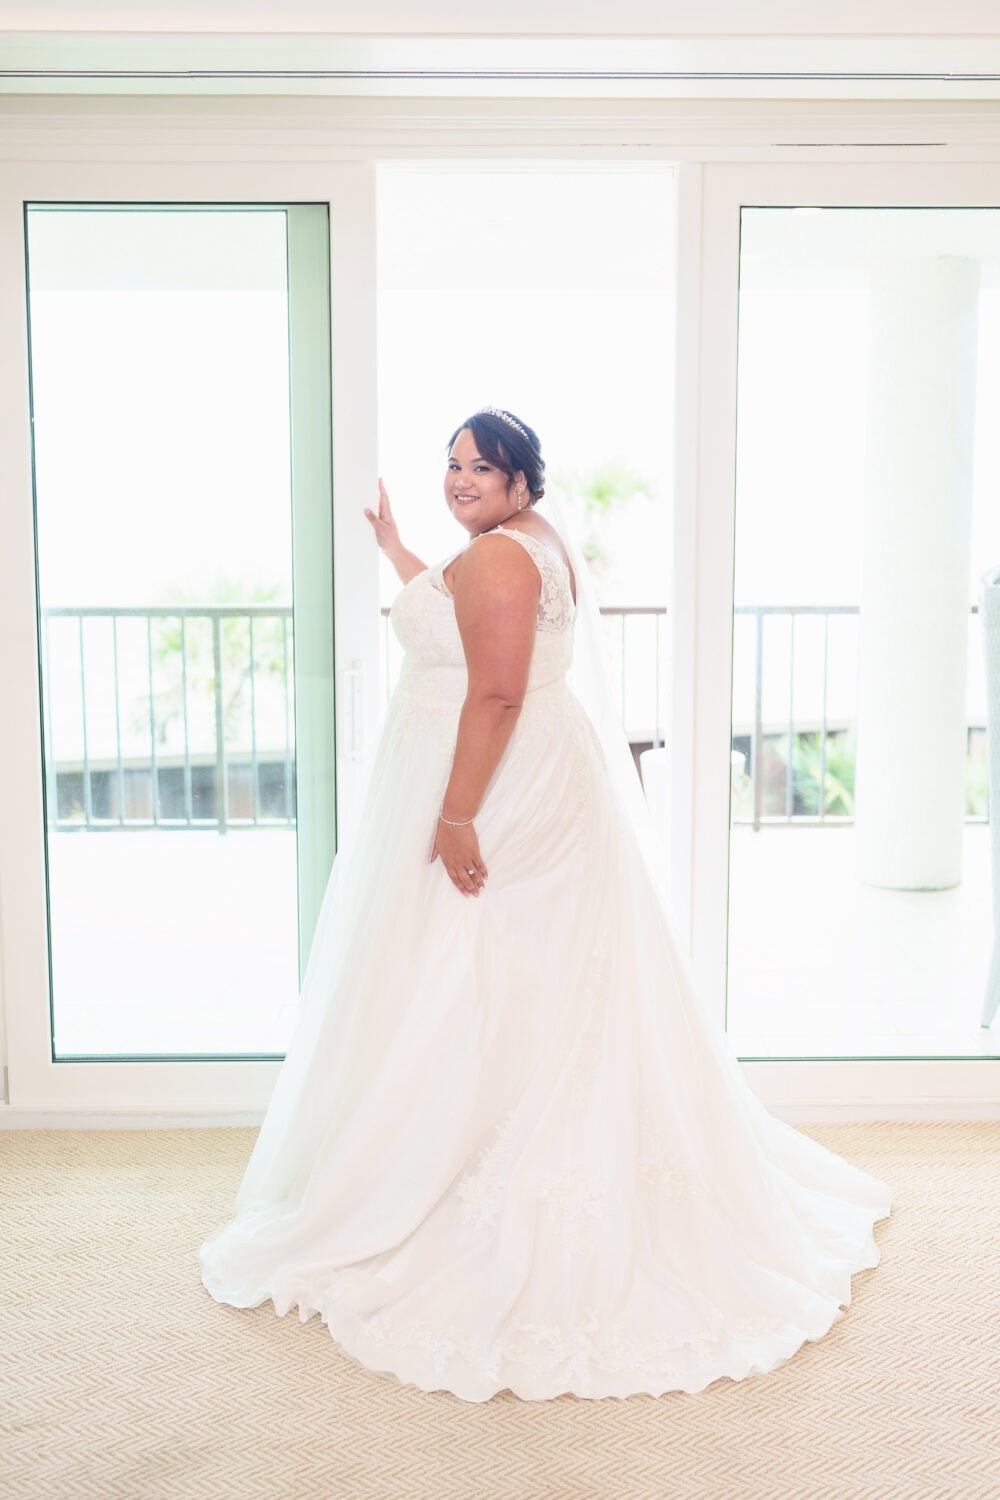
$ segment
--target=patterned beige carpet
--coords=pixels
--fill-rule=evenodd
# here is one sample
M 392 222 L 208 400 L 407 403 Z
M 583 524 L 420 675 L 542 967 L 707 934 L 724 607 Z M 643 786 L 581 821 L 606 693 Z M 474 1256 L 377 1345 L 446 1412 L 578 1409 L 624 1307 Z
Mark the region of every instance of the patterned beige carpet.
M 824 1339 L 806 1344 L 780 1369 L 739 1382 L 720 1380 L 703 1392 L 607 1401 L 521 1402 L 508 1392 L 478 1406 L 441 1393 L 428 1395 L 362 1369 L 340 1351 L 318 1319 L 277 1318 L 270 1304 L 245 1312 L 216 1305 L 200 1285 L 195 1251 L 204 1235 L 226 1218 L 255 1134 L 252 1129 L 0 1133 L 0 1340 L 0 1492 L 5 1500 L 258 1500 L 415 1497 L 419 1500 L 595 1500 L 694 1497 L 701 1500 L 818 1500 L 822 1497 L 909 1497 L 955 1500 L 1000 1494 L 1000 1123 L 803 1126 L 815 1138 L 893 1184 L 899 1196 L 891 1218 L 875 1227 L 883 1262 L 854 1278 L 852 1306 Z

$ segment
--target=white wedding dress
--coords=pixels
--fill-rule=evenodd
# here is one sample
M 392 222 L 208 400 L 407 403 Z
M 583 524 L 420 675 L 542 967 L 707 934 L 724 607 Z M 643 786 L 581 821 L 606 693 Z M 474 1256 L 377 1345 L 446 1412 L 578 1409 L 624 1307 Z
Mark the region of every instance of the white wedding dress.
M 461 895 L 430 851 L 453 755 L 468 673 L 442 561 L 414 577 L 396 596 L 390 620 L 407 653 L 387 713 L 357 834 L 335 859 L 303 983 L 298 1023 L 229 1221 L 199 1251 L 204 1285 L 216 1300 L 245 1309 L 271 1299 L 278 1314 L 320 1315 L 343 1350 L 365 1368 L 478 1403 L 507 1388 L 523 1399 L 698 1392 L 714 1380 L 769 1371 L 829 1330 L 851 1300 L 851 1275 L 880 1261 L 872 1224 L 890 1213 L 891 1189 L 769 1113 L 748 1087 L 725 1031 L 701 1009 L 675 936 L 669 906 L 613 787 L 599 734 L 567 681 L 576 615 L 567 568 L 536 536 L 498 527 L 533 556 L 543 580 L 529 684 L 514 731 L 485 792 L 475 824 L 489 879 L 480 897 Z

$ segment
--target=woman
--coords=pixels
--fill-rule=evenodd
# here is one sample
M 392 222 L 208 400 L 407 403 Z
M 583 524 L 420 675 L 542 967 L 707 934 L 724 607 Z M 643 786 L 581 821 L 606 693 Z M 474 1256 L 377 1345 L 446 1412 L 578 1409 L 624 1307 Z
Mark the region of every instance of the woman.
M 487 407 L 452 434 L 444 483 L 445 502 L 470 539 L 463 549 L 428 568 L 401 544 L 384 487 L 372 530 L 404 583 L 390 614 L 406 656 L 387 713 L 357 834 L 335 858 L 303 983 L 297 1027 L 236 1200 L 236 1216 L 201 1246 L 202 1281 L 218 1302 L 319 1315 L 353 1360 L 405 1382 L 479 1402 L 506 1388 L 525 1399 L 686 1391 L 772 1369 L 843 1316 L 855 1272 L 880 1262 L 872 1224 L 890 1213 L 891 1189 L 767 1112 L 748 1087 L 725 1032 L 700 1009 L 674 930 L 641 788 L 602 673 L 599 613 L 574 540 L 534 511 L 545 490 L 538 436 L 509 412 Z

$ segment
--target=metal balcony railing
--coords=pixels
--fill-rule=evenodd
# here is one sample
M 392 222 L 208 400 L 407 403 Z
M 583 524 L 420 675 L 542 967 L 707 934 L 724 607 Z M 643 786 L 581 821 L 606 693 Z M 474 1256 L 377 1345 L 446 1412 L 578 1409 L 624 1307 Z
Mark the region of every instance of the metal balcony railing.
M 49 824 L 61 829 L 116 830 L 293 826 L 295 821 L 295 759 L 292 702 L 292 607 L 267 604 L 42 609 L 42 627 L 46 780 Z M 123 655 L 127 656 L 133 681 L 127 693 L 122 688 Z M 62 621 L 75 640 L 52 641 Z M 53 682 L 59 672 L 59 717 L 55 718 Z M 261 709 L 262 679 L 269 687 L 266 715 Z M 73 752 L 62 751 L 60 737 L 73 739 Z M 77 662 L 76 685 L 69 681 L 74 650 Z
M 747 761 L 745 796 L 739 797 L 735 786 L 730 823 L 758 828 L 778 825 L 813 826 L 854 824 L 852 813 L 831 813 L 827 807 L 841 789 L 831 789 L 828 773 L 832 749 L 852 737 L 855 713 L 833 717 L 830 711 L 829 682 L 831 623 L 842 617 L 860 622 L 860 608 L 855 605 L 736 605 L 735 616 L 753 621 L 753 710 L 749 723 L 732 722 L 732 748 Z M 822 664 L 818 711 L 807 717 L 796 702 L 796 623 L 814 619 L 822 624 Z M 765 675 L 765 623 L 768 619 L 787 622 L 787 711 L 783 722 L 765 718 L 763 706 Z M 967 726 L 967 781 L 974 774 L 973 755 L 978 735 L 985 747 L 985 723 Z M 854 768 L 852 756 L 844 789 L 853 804 Z M 988 814 L 966 810 L 965 822 L 988 822 Z M 819 755 L 815 767 L 803 766 L 807 747 Z M 979 609 L 974 603 L 970 608 L 970 626 Z M 765 797 L 772 805 L 765 811 Z
M 296 818 L 291 606 L 245 605 L 43 609 L 42 618 L 46 782 L 49 824 L 60 829 L 110 830 L 293 827 Z M 852 823 L 851 811 L 831 812 L 829 764 L 852 731 L 851 716 L 831 714 L 828 677 L 831 625 L 842 617 L 859 616 L 856 605 L 767 606 L 739 605 L 736 619 L 749 617 L 753 638 L 753 710 L 747 720 L 733 722 L 732 748 L 744 757 L 747 770 L 734 794 L 732 822 L 749 826 Z M 617 672 L 623 722 L 634 752 L 665 743 L 662 675 L 666 606 L 606 606 L 602 608 Z M 787 622 L 788 710 L 782 722 L 764 716 L 767 620 L 778 616 Z M 796 700 L 796 622 L 814 619 L 822 628 L 822 682 L 812 675 L 813 713 L 806 715 Z M 382 607 L 385 696 L 394 688 L 403 653 Z M 122 687 L 123 640 L 127 634 L 131 682 Z M 837 785 L 853 795 L 853 763 Z M 985 815 L 971 812 L 968 821 L 985 821 Z

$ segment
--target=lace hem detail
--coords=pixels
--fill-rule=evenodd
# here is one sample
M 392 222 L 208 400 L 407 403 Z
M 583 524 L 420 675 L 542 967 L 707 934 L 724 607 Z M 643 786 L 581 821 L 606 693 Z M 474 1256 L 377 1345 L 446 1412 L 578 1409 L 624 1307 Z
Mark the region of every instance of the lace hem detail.
M 536 1184 L 535 1195 L 567 1251 L 574 1256 L 584 1254 L 591 1229 L 611 1216 L 614 1198 L 606 1181 L 599 1173 L 567 1168 L 547 1172 Z M 458 1224 L 479 1231 L 497 1226 L 515 1159 L 514 1134 L 516 1110 L 510 1110 L 495 1131 L 491 1140 L 483 1147 L 475 1163 L 458 1181 L 455 1217 Z M 654 1120 L 647 1108 L 641 1119 L 640 1152 L 636 1159 L 636 1175 L 643 1207 L 652 1212 L 681 1201 L 692 1203 L 709 1196 L 698 1178 L 656 1141 Z M 570 1087 L 580 1092 L 590 1083 L 599 1059 L 602 1027 L 595 1012 L 578 1045 L 579 1053 L 570 1059 Z
M 692 1363 L 723 1358 L 734 1346 L 796 1331 L 787 1319 L 764 1314 L 727 1319 L 717 1307 L 707 1310 L 704 1324 L 676 1334 L 644 1332 L 640 1337 L 621 1320 L 603 1321 L 599 1310 L 590 1303 L 573 1323 L 518 1321 L 488 1346 L 468 1336 L 454 1320 L 444 1327 L 432 1327 L 419 1316 L 401 1317 L 385 1312 L 359 1316 L 360 1299 L 354 1286 L 340 1286 L 327 1299 L 327 1308 L 348 1307 L 363 1338 L 375 1349 L 417 1351 L 426 1358 L 436 1379 L 446 1380 L 459 1361 L 483 1380 L 496 1384 L 517 1373 L 557 1379 L 561 1388 L 592 1382 L 595 1376 L 624 1376 L 641 1381 L 684 1380 L 692 1374 Z

